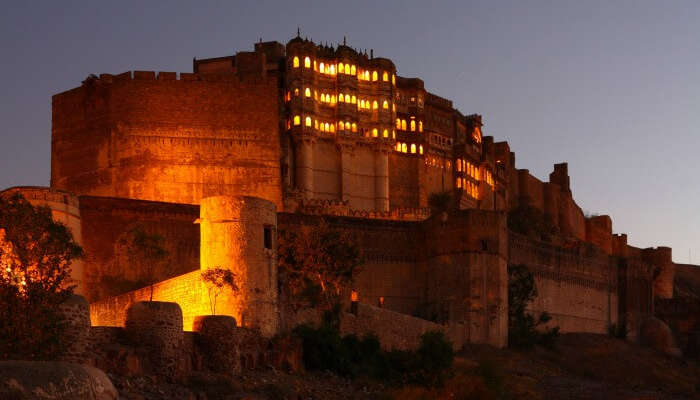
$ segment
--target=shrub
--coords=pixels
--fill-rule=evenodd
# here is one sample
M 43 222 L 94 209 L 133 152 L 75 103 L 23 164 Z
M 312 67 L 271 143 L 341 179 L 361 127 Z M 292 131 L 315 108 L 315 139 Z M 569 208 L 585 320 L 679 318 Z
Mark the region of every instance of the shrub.
M 537 296 L 537 291 L 533 275 L 525 266 L 517 265 L 508 267 L 509 277 L 508 291 L 509 299 L 509 312 L 508 341 L 510 347 L 530 347 L 536 344 L 552 347 L 559 334 L 559 327 L 541 329 L 537 329 L 551 320 L 551 316 L 544 311 L 536 318 L 525 309 Z

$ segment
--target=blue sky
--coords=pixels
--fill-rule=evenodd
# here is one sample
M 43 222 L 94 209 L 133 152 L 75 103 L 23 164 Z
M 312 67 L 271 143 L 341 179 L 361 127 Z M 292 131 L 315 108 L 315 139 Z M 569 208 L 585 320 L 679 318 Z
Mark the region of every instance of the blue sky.
M 374 49 L 374 55 L 393 59 L 401 76 L 421 76 L 428 90 L 450 99 L 465 114 L 480 113 L 485 120 L 484 133 L 509 142 L 516 155 L 516 164 L 545 181 L 554 163 L 568 161 L 574 197 L 585 212 L 612 215 L 614 232 L 628 233 L 630 244 L 641 246 L 671 245 L 677 262 L 700 261 L 700 73 L 700 1 L 461 1 L 227 2 L 157 1 L 142 2 L 11 2 L 4 5 L 0 21 L 0 45 L 3 61 L 0 65 L 0 188 L 16 185 L 49 185 L 50 170 L 51 95 L 77 86 L 91 73 L 118 73 L 129 70 L 192 71 L 192 58 L 216 57 L 251 49 L 257 39 L 288 41 L 300 26 L 303 36 L 330 43 L 342 42 L 344 35 L 352 47 Z

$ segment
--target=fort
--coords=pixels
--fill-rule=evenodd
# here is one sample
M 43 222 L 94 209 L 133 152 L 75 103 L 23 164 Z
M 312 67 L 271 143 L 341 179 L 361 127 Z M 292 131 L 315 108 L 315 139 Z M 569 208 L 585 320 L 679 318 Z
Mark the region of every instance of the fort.
M 634 337 L 643 320 L 653 315 L 655 301 L 672 301 L 675 265 L 668 247 L 640 249 L 627 244 L 627 234 L 613 234 L 610 216 L 586 217 L 574 199 L 566 163 L 556 164 L 545 183 L 517 165 L 509 144 L 484 135 L 481 115 L 464 115 L 448 100 L 426 90 L 422 79 L 400 77 L 393 62 L 349 47 L 320 45 L 297 36 L 286 43 L 258 42 L 252 51 L 219 58 L 193 60 L 193 73 L 141 71 L 88 76 L 80 86 L 52 97 L 51 180 L 49 188 L 19 187 L 4 190 L 2 196 L 19 191 L 33 204 L 49 205 L 55 217 L 69 227 L 87 255 L 73 270 L 79 293 L 88 299 L 92 326 L 124 327 L 128 310 L 151 295 L 145 271 L 153 269 L 148 260 L 131 261 L 123 239 L 134 227 L 163 236 L 169 259 L 154 271 L 153 300 L 179 303 L 184 331 L 196 329 L 197 316 L 210 314 L 200 271 L 219 266 L 233 270 L 242 289 L 221 299 L 220 314 L 233 316 L 239 326 L 258 330 L 267 338 L 292 328 L 303 317 L 287 313 L 278 293 L 276 233 L 326 221 L 330 226 L 356 233 L 365 256 L 362 271 L 354 278 L 361 305 L 359 315 L 346 317 L 342 325 L 347 332 L 376 331 L 389 346 L 410 347 L 420 333 L 430 329 L 444 329 L 454 343 L 487 343 L 501 348 L 508 343 L 508 265 L 526 265 L 534 274 L 539 294 L 530 311 L 550 313 L 563 332 L 607 333 L 611 325 L 627 326 Z M 548 226 L 547 234 L 519 230 L 513 215 L 525 213 Z M 430 211 L 430 197 L 448 192 L 455 205 L 448 211 Z

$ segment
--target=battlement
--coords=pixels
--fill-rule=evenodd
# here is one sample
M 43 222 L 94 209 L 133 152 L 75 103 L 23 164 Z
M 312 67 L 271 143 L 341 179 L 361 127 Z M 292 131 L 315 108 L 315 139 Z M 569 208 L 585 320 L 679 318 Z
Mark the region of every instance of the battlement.
M 100 83 L 107 84 L 131 81 L 148 81 L 171 82 L 225 82 L 255 84 L 274 84 L 275 82 L 260 76 L 225 74 L 204 74 L 184 72 L 152 71 L 147 71 L 136 70 L 132 71 L 128 71 L 118 74 L 103 73 L 98 75 L 89 75 L 82 83 L 83 86 L 93 83 Z

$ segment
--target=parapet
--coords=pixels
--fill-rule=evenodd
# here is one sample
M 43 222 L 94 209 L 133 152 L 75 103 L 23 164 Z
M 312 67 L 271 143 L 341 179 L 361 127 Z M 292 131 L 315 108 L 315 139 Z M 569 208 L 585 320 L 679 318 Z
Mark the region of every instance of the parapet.
M 556 184 L 560 186 L 562 191 L 570 192 L 570 179 L 568 173 L 568 163 L 565 162 L 563 163 L 554 164 L 554 168 L 553 172 L 549 176 L 549 181 Z

